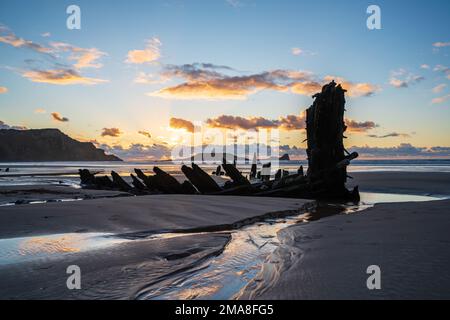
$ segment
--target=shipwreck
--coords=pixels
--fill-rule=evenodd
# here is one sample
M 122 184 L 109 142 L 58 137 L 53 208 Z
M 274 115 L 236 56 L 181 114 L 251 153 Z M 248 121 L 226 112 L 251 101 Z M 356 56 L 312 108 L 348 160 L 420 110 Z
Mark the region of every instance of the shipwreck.
M 279 169 L 272 180 L 270 173 L 270 164 L 265 164 L 260 172 L 256 163 L 251 166 L 250 180 L 239 171 L 235 163 L 229 163 L 224 159 L 222 165 L 218 167 L 214 174 L 227 176 L 230 180 L 221 186 L 206 172 L 195 163 L 190 166 L 182 165 L 181 170 L 187 179 L 181 183 L 177 179 L 161 169 L 155 166 L 151 175 L 145 173 L 139 169 L 135 169 L 135 175 L 131 173 L 131 185 L 115 172 L 111 171 L 111 178 L 107 176 L 97 176 L 86 169 L 79 169 L 82 187 L 87 188 L 117 190 L 128 192 L 135 195 L 164 194 L 176 194 L 231 195 L 265 197 L 277 197 L 315 199 L 336 199 L 346 201 L 360 201 L 358 186 L 351 191 L 346 188 L 347 174 L 347 168 L 352 160 L 358 157 L 357 153 L 351 153 L 346 150 L 343 142 L 345 138 L 344 134 L 347 128 L 344 121 L 345 103 L 345 90 L 333 81 L 328 84 L 324 85 L 321 91 L 313 96 L 314 100 L 312 106 L 307 109 L 306 122 L 308 169 L 306 175 L 301 166 L 295 174 Z

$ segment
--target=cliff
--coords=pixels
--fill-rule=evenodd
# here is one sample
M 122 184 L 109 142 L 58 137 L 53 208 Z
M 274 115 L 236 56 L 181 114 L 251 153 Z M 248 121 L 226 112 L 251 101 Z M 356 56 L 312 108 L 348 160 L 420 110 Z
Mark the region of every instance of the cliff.
M 91 142 L 80 142 L 69 137 L 57 129 L 18 130 L 4 129 L 0 131 L 0 161 L 4 162 L 9 161 L 123 161 L 114 155 L 106 155 L 104 150 L 96 148 Z

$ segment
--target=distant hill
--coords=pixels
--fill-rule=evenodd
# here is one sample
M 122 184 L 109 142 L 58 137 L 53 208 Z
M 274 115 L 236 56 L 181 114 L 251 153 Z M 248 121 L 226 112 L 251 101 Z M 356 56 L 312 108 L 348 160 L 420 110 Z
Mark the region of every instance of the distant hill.
M 2 129 L 0 132 L 0 161 L 4 162 L 9 161 L 90 161 L 123 161 L 114 155 L 106 155 L 104 150 L 96 148 L 91 142 L 80 142 L 69 137 L 57 129 L 16 130 L 10 129 Z
M 289 154 L 285 154 L 278 159 L 281 161 L 290 161 L 290 159 Z

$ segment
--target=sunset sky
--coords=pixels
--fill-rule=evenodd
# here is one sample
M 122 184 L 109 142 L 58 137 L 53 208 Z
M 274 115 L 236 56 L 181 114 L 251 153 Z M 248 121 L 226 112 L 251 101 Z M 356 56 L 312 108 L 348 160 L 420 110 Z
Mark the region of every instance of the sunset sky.
M 280 129 L 283 150 L 294 154 L 306 147 L 303 112 L 313 101 L 311 97 L 325 83 L 333 79 L 347 88 L 347 148 L 354 146 L 368 156 L 387 157 L 450 157 L 450 1 L 300 1 L 231 0 L 89 1 L 0 1 L 0 127 L 57 128 L 74 138 L 95 143 L 128 159 L 154 159 L 166 156 L 169 149 L 190 139 L 193 122 L 208 127 L 236 129 Z M 366 26 L 367 8 L 371 3 L 381 7 L 382 30 L 369 30 Z M 81 9 L 81 30 L 69 30 L 66 26 L 66 7 L 76 3 Z

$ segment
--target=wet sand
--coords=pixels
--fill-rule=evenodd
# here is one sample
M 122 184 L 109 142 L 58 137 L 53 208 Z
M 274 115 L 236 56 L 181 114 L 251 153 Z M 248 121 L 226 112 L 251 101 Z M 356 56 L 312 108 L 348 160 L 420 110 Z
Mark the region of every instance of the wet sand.
M 146 288 L 157 288 L 159 283 L 170 283 L 170 278 L 180 272 L 189 273 L 207 259 L 212 259 L 224 250 L 231 238 L 230 231 L 271 217 L 298 214 L 311 208 L 313 202 L 299 199 L 253 198 L 245 197 L 163 195 L 135 197 L 114 197 L 107 199 L 96 199 L 83 201 L 20 205 L 0 207 L 0 248 L 4 239 L 34 236 L 27 243 L 39 243 L 39 236 L 55 234 L 70 238 L 72 233 L 83 235 L 89 232 L 103 232 L 117 235 L 121 243 L 89 251 L 77 251 L 72 242 L 68 251 L 60 242 L 61 255 L 54 258 L 44 257 L 20 263 L 0 263 L 0 298 L 65 299 L 135 299 L 145 295 Z M 450 232 L 450 200 L 428 202 L 379 204 L 374 207 L 352 215 L 338 215 L 307 223 L 296 224 L 278 231 L 278 237 L 281 245 L 270 254 L 260 273 L 234 298 L 269 299 L 352 299 L 449 298 L 450 276 L 446 273 L 450 260 Z M 354 180 L 350 183 L 359 184 L 361 191 L 438 195 L 450 195 L 450 173 L 353 173 Z M 65 268 L 71 264 L 79 264 L 83 271 L 83 289 L 79 291 L 67 291 Z M 382 269 L 382 291 L 369 291 L 366 286 L 366 267 L 376 264 Z M 183 235 L 179 237 L 151 239 L 149 235 L 174 230 L 196 231 L 201 233 Z M 178 296 L 188 298 L 208 296 L 207 292 L 188 292 Z M 10 200 L 16 195 L 9 193 Z M 227 285 L 219 282 L 217 286 Z
M 7 238 L 60 233 L 87 232 L 133 233 L 142 232 L 151 233 L 166 230 L 206 229 L 211 227 L 227 229 L 241 225 L 243 220 L 264 216 L 270 216 L 270 213 L 280 213 L 300 210 L 311 201 L 298 199 L 258 198 L 227 196 L 157 195 L 148 196 L 111 198 L 81 201 L 0 207 L 0 239 Z
M 130 194 L 125 192 L 115 191 L 96 190 L 78 189 L 72 187 L 60 185 L 29 185 L 27 186 L 0 186 L 0 205 L 10 204 L 18 202 L 24 204 L 35 201 L 49 202 L 54 201 L 62 200 L 85 199 L 108 198 L 126 196 L 130 196 Z
M 263 271 L 248 286 L 245 291 L 241 293 L 240 298 L 263 299 L 450 299 L 450 276 L 448 267 L 450 263 L 450 200 L 422 203 L 381 204 L 358 214 L 343 216 L 336 216 L 307 224 L 293 226 L 280 231 L 278 235 L 283 244 L 268 259 Z M 366 270 L 369 265 L 378 265 L 381 269 L 381 290 L 368 290 L 366 284 L 367 277 Z
M 205 230 L 231 230 L 272 217 L 288 215 L 301 212 L 311 205 L 310 201 L 293 199 L 253 198 L 207 196 L 159 195 L 152 196 L 100 199 L 72 202 L 0 207 L 0 260 L 0 290 L 0 298 L 9 299 L 134 299 L 139 297 L 141 289 L 153 286 L 168 277 L 196 267 L 205 260 L 221 253 L 231 238 L 230 233 L 224 232 L 187 234 L 177 237 L 152 239 L 150 235 L 168 230 L 200 231 Z M 124 242 L 97 249 L 85 251 L 79 245 L 77 234 L 81 236 L 88 232 L 107 232 L 117 235 L 116 239 Z M 66 267 L 75 264 L 82 269 L 82 290 L 68 290 L 66 286 Z M 34 250 L 44 254 L 30 261 L 14 262 L 10 255 L 35 254 Z M 26 237 L 18 240 L 12 250 L 10 242 L 18 237 Z M 195 297 L 200 293 L 190 292 L 188 297 Z M 55 238 L 46 238 L 47 234 L 56 234 Z M 8 256 L 12 262 L 6 262 Z
M 335 216 L 305 224 L 301 224 L 281 230 L 277 235 L 283 244 L 269 256 L 261 272 L 235 297 L 242 299 L 450 299 L 450 275 L 447 270 L 450 263 L 450 232 L 450 200 L 428 202 L 376 204 L 374 207 L 352 215 Z M 390 172 L 357 172 L 349 174 L 355 179 L 349 181 L 349 185 L 360 185 L 360 191 L 443 196 L 450 197 L 450 173 Z M 381 290 L 368 290 L 366 283 L 367 277 L 366 270 L 369 265 L 378 265 L 381 269 Z
M 57 259 L 39 259 L 34 261 L 17 264 L 0 266 L 0 299 L 135 299 L 143 287 L 162 281 L 167 277 L 183 270 L 193 268 L 204 260 L 219 255 L 230 239 L 230 234 L 209 234 L 157 240 L 139 240 L 131 241 L 108 248 L 80 253 L 67 254 Z M 66 270 L 69 265 L 78 265 L 81 270 L 81 290 L 68 290 L 66 284 L 68 276 Z

